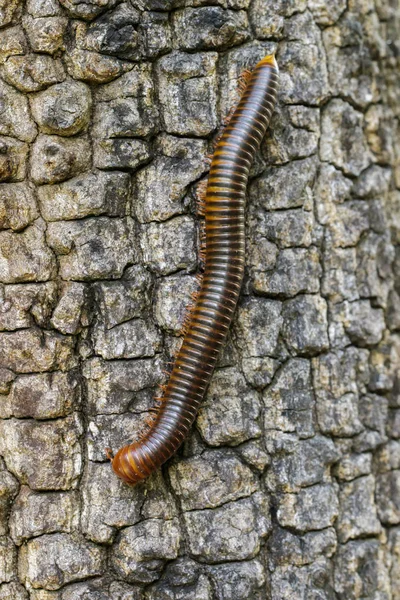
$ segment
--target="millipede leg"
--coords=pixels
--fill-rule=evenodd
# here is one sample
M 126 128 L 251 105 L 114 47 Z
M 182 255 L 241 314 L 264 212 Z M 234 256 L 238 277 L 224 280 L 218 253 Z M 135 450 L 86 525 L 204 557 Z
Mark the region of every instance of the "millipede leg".
M 105 450 L 105 453 L 108 459 L 111 461 L 114 459 L 114 455 L 111 448 L 109 447 L 107 447 L 103 450 Z
M 252 71 L 245 69 L 240 75 L 238 79 L 238 92 L 242 95 L 247 86 L 252 75 Z

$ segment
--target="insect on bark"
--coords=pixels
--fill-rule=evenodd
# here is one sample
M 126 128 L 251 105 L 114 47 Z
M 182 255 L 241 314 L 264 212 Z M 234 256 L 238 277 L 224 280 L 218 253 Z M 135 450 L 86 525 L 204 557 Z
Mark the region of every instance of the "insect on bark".
M 143 433 L 140 440 L 125 446 L 118 451 L 114 457 L 109 453 L 113 470 L 123 481 L 133 485 L 147 477 L 173 455 L 187 436 L 197 414 L 227 335 L 236 307 L 244 274 L 245 256 L 245 210 L 246 190 L 250 168 L 268 126 L 276 101 L 279 72 L 274 55 L 268 55 L 260 61 L 252 72 L 246 74 L 241 97 L 226 126 L 216 146 L 212 159 L 203 205 L 205 217 L 205 265 L 201 285 L 194 305 L 190 312 L 182 345 L 176 357 L 167 383 L 163 388 L 163 396 L 157 400 L 158 406 L 149 430 Z

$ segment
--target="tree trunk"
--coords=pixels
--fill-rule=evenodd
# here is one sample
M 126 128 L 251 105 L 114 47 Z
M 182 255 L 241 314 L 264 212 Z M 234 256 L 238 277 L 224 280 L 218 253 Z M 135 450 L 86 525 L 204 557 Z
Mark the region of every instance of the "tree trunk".
M 214 600 L 400 600 L 400 219 L 399 60 L 400 8 L 397 0 L 186 0 L 0 0 L 0 230 L 0 599 L 15 600 Z M 246 276 L 234 325 L 191 436 L 173 459 L 145 483 L 130 488 L 113 475 L 104 449 L 117 449 L 137 436 L 166 366 L 180 342 L 181 326 L 200 266 L 195 191 L 207 175 L 207 158 L 225 115 L 237 101 L 237 77 L 275 49 L 281 73 L 278 107 L 253 169 L 248 190 Z

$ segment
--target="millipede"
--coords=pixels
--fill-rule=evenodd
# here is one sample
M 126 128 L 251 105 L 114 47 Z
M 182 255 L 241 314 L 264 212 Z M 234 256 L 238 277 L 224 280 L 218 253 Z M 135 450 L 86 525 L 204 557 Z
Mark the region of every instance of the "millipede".
M 162 397 L 156 399 L 156 409 L 151 423 L 139 440 L 121 448 L 114 456 L 108 451 L 114 472 L 124 481 L 133 485 L 146 478 L 174 454 L 187 436 L 203 399 L 232 321 L 239 296 L 244 273 L 245 259 L 245 211 L 246 191 L 250 168 L 266 131 L 276 102 L 279 70 L 273 53 L 259 61 L 252 72 L 246 72 L 240 99 L 230 116 L 216 145 L 205 190 L 201 199 L 202 208 L 205 219 L 205 240 L 204 271 L 194 304 L 190 310 L 181 347 L 176 356 L 167 382 L 163 387 Z

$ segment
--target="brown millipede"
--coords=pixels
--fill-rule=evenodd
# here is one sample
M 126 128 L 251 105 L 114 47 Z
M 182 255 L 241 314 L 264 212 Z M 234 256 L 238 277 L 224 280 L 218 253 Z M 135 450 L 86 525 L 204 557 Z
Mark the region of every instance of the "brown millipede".
M 274 55 L 268 55 L 258 63 L 253 71 L 246 76 L 246 83 L 240 100 L 218 142 L 213 155 L 204 201 L 206 247 L 204 273 L 199 291 L 188 322 L 182 345 L 176 357 L 151 427 L 140 440 L 125 446 L 112 458 L 112 468 L 119 477 L 129 484 L 134 484 L 144 479 L 174 454 L 187 435 L 195 419 L 228 332 L 238 300 L 244 273 L 245 255 L 245 196 L 250 167 L 267 128 L 276 101 L 278 78 L 278 69 Z

